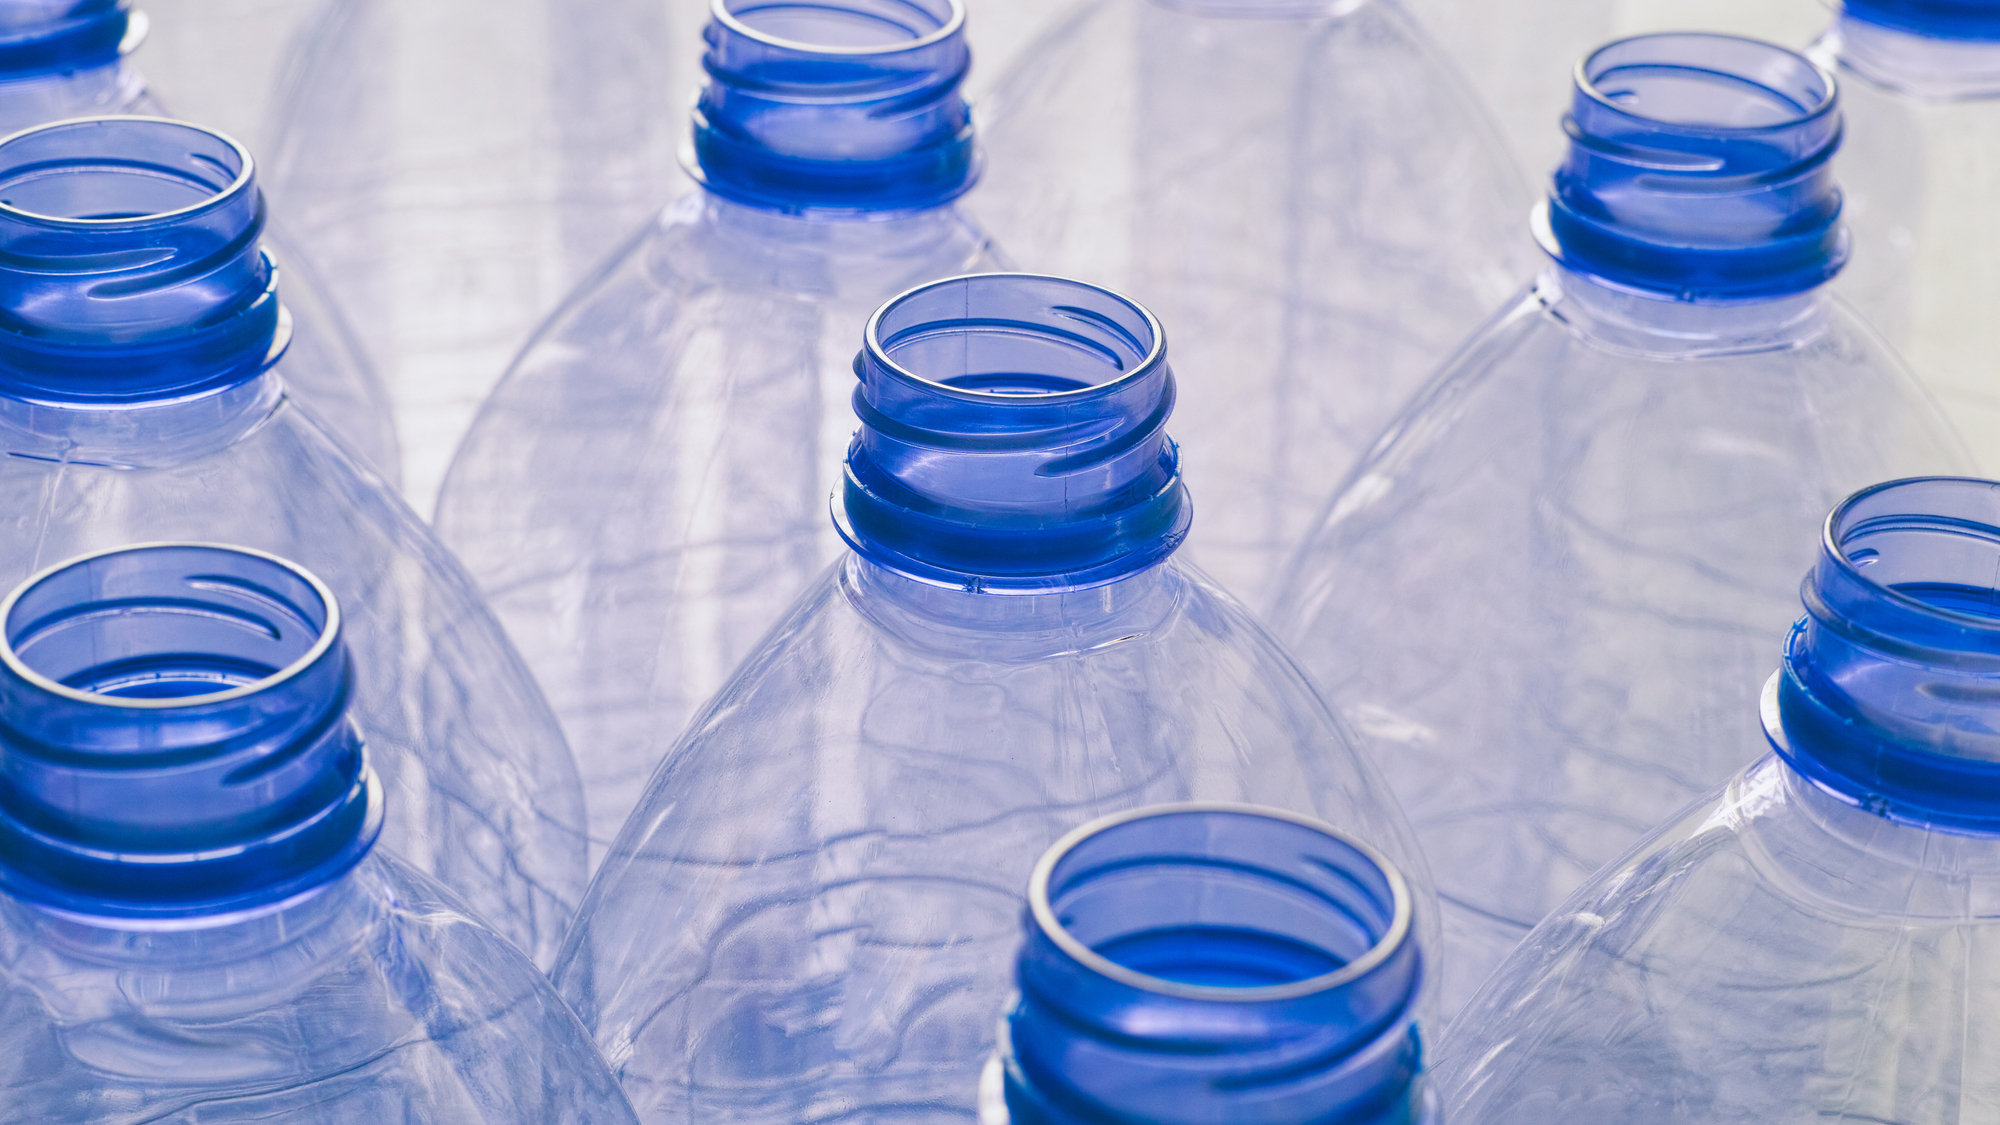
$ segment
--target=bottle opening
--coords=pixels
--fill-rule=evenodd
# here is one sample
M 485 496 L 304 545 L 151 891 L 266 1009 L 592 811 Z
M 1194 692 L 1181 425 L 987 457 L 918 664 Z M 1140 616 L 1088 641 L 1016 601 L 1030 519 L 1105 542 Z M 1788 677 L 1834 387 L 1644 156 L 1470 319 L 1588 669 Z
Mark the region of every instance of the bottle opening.
M 1950 624 L 1974 629 L 2000 625 L 2000 513 L 2000 497 L 1988 481 L 1931 479 L 1892 483 L 1860 494 L 1843 504 L 1830 518 L 1825 542 L 1830 561 L 1866 587 L 1905 601 L 1910 609 L 1965 619 Z
M 1681 36 L 1663 35 L 1611 44 L 1587 58 L 1579 84 L 1622 112 L 1662 124 L 1693 126 L 1704 129 L 1761 130 L 1792 126 L 1823 110 L 1832 101 L 1832 84 L 1825 74 L 1802 57 L 1752 41 L 1720 36 Z
M 963 8 L 950 0 L 844 0 L 840 3 L 760 0 L 715 0 L 715 16 L 748 34 L 782 45 L 827 53 L 872 53 L 918 46 L 956 30 L 963 21 Z
M 251 161 L 247 150 L 223 135 L 173 122 L 144 119 L 104 119 L 69 123 L 24 133 L 0 146 L 0 205 L 25 215 L 61 221 L 107 223 L 169 219 L 210 204 L 249 185 Z
M 1078 282 L 1026 275 L 982 275 L 914 292 L 884 307 L 868 330 L 868 349 L 906 377 L 982 396 L 1009 397 L 1058 395 L 1107 387 L 1157 362 L 1163 352 L 1163 334 L 1149 313 L 1131 302 Z

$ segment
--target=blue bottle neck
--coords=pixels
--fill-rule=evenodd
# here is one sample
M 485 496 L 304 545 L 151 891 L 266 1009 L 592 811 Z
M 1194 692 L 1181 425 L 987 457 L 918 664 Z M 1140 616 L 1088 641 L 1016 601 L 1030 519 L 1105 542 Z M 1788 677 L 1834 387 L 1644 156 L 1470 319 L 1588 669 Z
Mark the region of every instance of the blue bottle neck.
M 249 381 L 276 361 L 285 343 L 274 267 L 259 246 L 266 214 L 249 153 L 227 137 L 192 126 L 150 118 L 115 117 L 60 122 L 15 135 L 0 144 L 0 396 L 35 402 L 142 403 L 206 394 Z
M 962 0 L 712 0 L 712 18 L 705 31 L 707 76 L 694 113 L 690 173 L 710 191 L 734 202 L 786 212 L 835 217 L 894 213 L 941 206 L 967 191 L 978 177 L 978 158 L 970 112 L 959 90 L 970 65 Z
M 382 825 L 382 797 L 347 711 L 354 680 L 335 601 L 318 579 L 284 561 L 242 549 L 197 545 L 123 548 L 73 561 L 31 578 L 0 609 L 0 890 L 37 905 L 74 915 L 159 922 L 224 917 L 262 909 L 316 889 L 351 868 L 371 847 Z
M 1995 0 L 1842 0 L 1842 17 L 1906 33 L 1939 39 L 2000 42 L 2000 3 Z
M 1106 290 L 1076 282 L 1022 274 L 987 274 L 936 282 L 893 299 L 870 320 L 855 368 L 860 381 L 852 402 L 862 425 L 852 444 L 834 514 L 841 535 L 864 559 L 919 581 L 977 592 L 1036 593 L 1101 585 L 1159 563 L 1184 541 L 1192 515 L 1180 477 L 1178 452 L 1164 430 L 1175 399 L 1163 332 L 1149 312 Z
M 1535 233 L 1548 253 L 1567 268 L 1615 287 L 1684 301 L 1714 303 L 1758 301 L 1800 293 L 1830 281 L 1846 262 L 1849 244 L 1830 161 L 1841 140 L 1842 120 L 1832 79 L 1802 55 L 1753 40 L 1710 34 L 1663 34 L 1626 39 L 1602 48 L 1579 64 L 1572 112 L 1564 121 L 1572 143 L 1547 200 L 1535 211 Z
M 1963 832 L 2000 833 L 2000 732 L 1993 705 L 2000 691 L 2000 483 L 1952 478 L 1926 478 L 1875 486 L 1846 501 L 1829 519 L 1818 562 L 1802 588 L 1807 613 L 1788 639 L 1783 667 L 1767 700 L 1765 720 L 1775 749 L 1797 772 L 1857 807 L 1904 822 Z
M 145 30 L 145 18 L 131 11 L 131 0 L 9 0 L 0 6 L 0 83 L 109 65 L 136 47 Z
M 1415 1015 L 1424 977 L 1408 887 L 1375 852 L 1305 818 L 1240 806 L 1186 805 L 1118 815 L 1075 832 L 1045 855 L 1031 882 L 1026 940 L 1017 963 L 1019 993 L 1002 1026 L 1000 1049 L 982 1092 L 983 1118 L 1018 1125 L 1090 1125 L 1110 1121 L 1176 1125 L 1226 1121 L 1243 1125 L 1403 1125 L 1425 1117 L 1422 1046 Z

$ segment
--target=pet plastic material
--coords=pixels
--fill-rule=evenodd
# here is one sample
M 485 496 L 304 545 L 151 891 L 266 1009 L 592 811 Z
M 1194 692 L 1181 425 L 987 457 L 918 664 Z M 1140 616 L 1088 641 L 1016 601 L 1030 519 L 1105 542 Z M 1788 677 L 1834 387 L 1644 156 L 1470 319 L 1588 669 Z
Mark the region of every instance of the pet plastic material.
M 433 882 L 392 857 L 368 858 L 383 826 L 384 792 L 367 765 L 366 733 L 349 716 L 354 674 L 335 596 L 311 574 L 269 555 L 209 545 L 156 545 L 100 554 L 54 568 L 15 591 L 0 616 L 0 1045 L 0 1087 L 9 1120 L 62 1123 L 325 1121 L 631 1122 L 632 1115 L 590 1041 L 531 963 Z
M 436 516 L 441 537 L 463 558 L 542 682 L 581 757 L 596 842 L 609 844 L 665 747 L 841 548 L 825 510 L 853 431 L 854 342 L 874 308 L 911 285 L 996 265 L 987 240 L 950 205 L 978 171 L 967 109 L 957 90 L 969 63 L 958 0 L 841 0 L 804 6 L 729 1 L 715 5 L 693 145 L 700 188 L 654 223 L 546 324 L 485 407 L 456 459 Z
M 1433 1120 L 1424 1088 L 1424 1041 L 1416 1016 L 1424 964 L 1411 893 L 1399 872 L 1365 844 L 1311 819 L 1247 806 L 1172 805 L 1107 817 L 1067 836 L 1039 861 L 1030 883 L 1025 942 L 1015 967 L 1018 991 L 1001 1026 L 999 1049 L 982 1077 L 980 1125 L 1087 1125 L 1104 1122 L 1375 1125 Z
M 2000 297 L 2000 272 L 1993 249 L 2000 246 L 2000 221 L 1991 213 L 1991 185 L 2000 175 L 2000 5 L 1988 2 L 1928 3 L 1850 3 L 1814 49 L 1815 58 L 1839 71 L 1850 124 L 1839 167 L 1855 232 L 1854 266 L 1839 288 L 1902 350 L 1916 372 L 1938 395 L 1987 473 L 2000 472 L 2000 385 L 1991 362 L 2000 334 L 1987 312 Z
M 1482 1125 L 1596 1119 L 1646 1124 L 1673 1121 L 1978 1121 L 2000 1106 L 2000 1069 L 1990 1057 L 1994 882 L 2000 871 L 2000 780 L 1992 747 L 2000 598 L 2000 484 L 1967 480 L 1916 480 L 1868 489 L 1835 512 L 1803 591 L 1806 608 L 1763 695 L 1762 722 L 1775 751 L 1657 831 L 1592 880 L 1532 934 L 1446 1035 L 1437 1067 L 1453 1121 Z M 1710 735 L 1687 729 L 1689 747 Z
M 1006 991 L 1024 888 L 1038 856 L 1081 820 L 1173 800 L 1252 802 L 1316 816 L 1377 845 L 1412 878 L 1421 928 L 1429 925 L 1422 870 L 1398 813 L 1318 696 L 1242 606 L 1166 554 L 1186 531 L 1177 453 L 1164 431 L 1174 386 L 1158 322 L 1131 302 L 1082 283 L 1003 273 L 934 283 L 889 302 L 869 325 L 855 408 L 862 419 L 835 511 L 855 551 L 823 573 L 666 757 L 595 880 L 555 971 L 560 988 L 595 1034 L 644 1120 L 794 1123 L 833 1109 L 856 1120 L 970 1118 Z
M 238 543 L 300 561 L 343 599 L 348 643 L 356 654 L 355 711 L 392 802 L 384 837 L 403 858 L 453 889 L 504 934 L 545 960 L 553 954 L 585 879 L 582 796 L 573 762 L 547 705 L 463 572 L 392 492 L 286 396 L 279 277 L 257 246 L 263 212 L 249 155 L 228 139 L 189 125 L 127 116 L 56 124 L 0 141 L 0 402 L 0 576 L 16 582 L 55 560 L 136 542 L 183 540 Z
M 1962 471 L 1967 459 L 1946 421 L 1871 330 L 1820 285 L 1846 250 L 1827 159 L 1841 132 L 1832 81 L 1803 58 L 1774 46 L 1714 35 L 1662 35 L 1619 41 L 1587 59 L 1569 123 L 1573 150 L 1536 225 L 1555 264 L 1463 348 L 1337 490 L 1272 619 L 1334 704 L 1370 737 L 1435 866 L 1445 902 L 1444 995 L 1448 1014 L 1543 914 L 1646 830 L 1756 757 L 1762 742 L 1753 722 L 1756 669 L 1770 662 L 1817 524 L 1840 497 L 1872 481 L 1930 471 Z
M 122 0 L 11 0 L 0 4 L 0 136 L 58 120 L 114 114 L 166 115 L 130 58 L 147 34 L 148 20 Z M 281 244 L 273 252 L 283 269 L 292 337 L 283 365 L 291 390 L 366 462 L 393 481 L 398 470 L 398 449 L 386 394 L 354 344 L 344 317 L 320 286 L 297 249 Z M 261 234 L 267 244 L 279 241 L 267 225 Z
M 269 156 L 271 196 L 344 305 L 391 393 L 405 452 L 404 489 L 419 511 L 428 515 L 452 453 L 479 405 L 543 319 L 675 191 L 675 147 L 684 139 L 692 50 L 679 42 L 672 10 L 696 0 L 332 0 L 302 33 L 286 66 Z
M 1053 26 L 980 106 L 990 171 L 967 205 L 1022 266 L 1107 285 L 1138 296 L 1176 328 L 1184 405 L 1178 427 L 1203 517 L 1190 545 L 1192 559 L 1253 606 L 1265 606 L 1278 571 L 1309 530 L 1327 491 L 1437 363 L 1512 290 L 1532 251 L 1520 224 L 1530 202 L 1500 143 L 1458 79 L 1394 0 L 1099 0 Z

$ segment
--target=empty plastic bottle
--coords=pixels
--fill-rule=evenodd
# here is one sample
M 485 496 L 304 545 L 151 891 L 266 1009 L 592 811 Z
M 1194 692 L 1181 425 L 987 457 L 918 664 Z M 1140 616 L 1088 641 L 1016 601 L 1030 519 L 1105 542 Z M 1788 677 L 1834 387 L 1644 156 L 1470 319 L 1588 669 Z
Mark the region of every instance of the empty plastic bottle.
M 1425 967 L 1411 890 L 1395 867 L 1364 843 L 1310 818 L 1247 806 L 1185 804 L 1114 815 L 1074 831 L 1044 855 L 1031 877 L 1017 984 L 980 1090 L 980 1125 L 1097 1125 L 1104 1122 L 1145 1122 L 1149 1125 L 1409 1125 L 1436 1120 L 1423 1073 L 1425 1040 L 1417 1013 Z
M 149 29 L 145 14 L 130 11 L 130 0 L 0 0 L 0 136 L 56 120 L 112 114 L 166 115 L 130 59 Z M 369 465 L 394 481 L 398 470 L 397 442 L 385 392 L 356 346 L 344 318 L 295 247 L 281 246 L 275 254 L 283 266 L 292 339 L 287 360 L 287 380 L 294 393 Z M 266 243 L 275 241 L 268 225 L 263 232 Z
M 1498 139 L 1463 85 L 1394 0 L 1096 0 L 1052 27 L 980 106 L 990 172 L 967 206 L 1022 266 L 1111 286 L 1143 300 L 1176 329 L 1184 406 L 1177 416 L 1203 518 L 1190 544 L 1191 558 L 1253 606 L 1265 608 L 1279 570 L 1311 528 L 1327 491 L 1432 369 L 1514 288 L 1532 249 L 1520 222 L 1530 203 Z
M 2000 378 L 1992 359 L 2000 350 L 2000 327 L 1990 313 L 2000 299 L 2000 221 L 1992 204 L 2000 163 L 2000 6 L 1990 0 L 1848 0 L 1812 53 L 1841 74 L 1849 127 L 1840 167 L 1855 236 L 1854 264 L 1839 288 L 1883 330 L 1942 401 L 1987 472 L 2000 472 Z
M 1758 41 L 1711 35 L 1654 35 L 1612 43 L 1584 61 L 1570 118 L 1571 153 L 1534 221 L 1553 263 L 1436 376 L 1338 490 L 1272 618 L 1332 701 L 1369 737 L 1442 880 L 1446 1012 L 1450 1013 L 1533 924 L 1649 827 L 1756 757 L 1761 742 L 1751 716 L 1757 673 L 1790 615 L 1795 578 L 1810 563 L 1811 530 L 1840 497 L 1869 482 L 1924 471 L 1958 471 L 1967 462 L 1949 426 L 1879 338 L 1824 288 L 1846 256 L 1838 190 L 1827 169 L 1842 126 L 1832 79 L 1799 55 Z
M 1465 1125 L 1601 1121 L 1648 1125 L 1687 1121 L 1975 1123 L 2000 1112 L 2000 1061 L 1994 1058 L 1999 927 L 1992 904 L 2000 887 L 2000 773 L 1995 737 L 2000 665 L 2000 483 L 1959 479 L 1900 481 L 1863 491 L 1834 512 L 1803 590 L 1806 613 L 1783 646 L 1782 671 L 1766 683 L 1760 708 L 1770 754 L 1658 830 L 1593 879 L 1532 934 L 1448 1032 L 1437 1066 L 1451 1121 Z M 1691 751 L 1710 734 L 1692 727 L 1682 734 Z
M 405 452 L 404 489 L 420 512 L 429 513 L 453 451 L 481 403 L 536 326 L 670 195 L 688 96 L 672 11 L 691 0 L 329 0 L 300 36 L 285 67 L 269 152 L 271 196 L 345 305 L 392 397 Z
M 276 274 L 257 245 L 264 214 L 249 153 L 225 137 L 189 125 L 129 116 L 47 125 L 0 141 L 0 474 L 0 580 L 15 582 L 57 559 L 137 542 L 188 540 L 248 544 L 310 565 L 342 598 L 357 663 L 355 711 L 393 800 L 385 837 L 399 855 L 464 896 L 493 926 L 545 961 L 553 953 L 585 881 L 582 790 L 554 717 L 462 570 L 385 484 L 356 464 L 311 415 L 289 405 L 284 327 Z
M 913 285 L 994 266 L 986 239 L 951 205 L 977 175 L 977 154 L 959 87 L 969 65 L 960 0 L 826 0 L 808 5 L 716 0 L 692 152 L 701 186 L 646 229 L 542 329 L 486 405 L 457 457 L 436 515 L 440 535 L 464 560 L 535 671 L 581 757 L 596 842 L 609 844 L 666 746 L 841 548 L 824 513 L 852 432 L 853 339 L 880 303 Z
M 385 790 L 369 767 L 369 732 L 350 716 L 358 658 L 350 658 L 335 595 L 308 571 L 263 553 L 200 544 L 127 548 L 66 563 L 29 580 L 0 606 L 0 1056 L 0 1117 L 42 1125 L 290 1122 L 623 1123 L 633 1116 L 588 1037 L 531 962 L 433 881 L 376 845 L 384 825 Z
M 1024 887 L 1039 855 L 1082 819 L 1174 800 L 1254 802 L 1316 816 L 1377 844 L 1406 873 L 1422 872 L 1400 815 L 1314 691 L 1241 605 L 1173 558 L 1192 517 L 1165 425 L 1175 394 L 1159 323 L 1140 307 L 1092 285 L 1001 273 L 933 283 L 889 302 L 868 324 L 854 404 L 860 420 L 834 516 L 852 551 L 822 575 L 668 754 L 596 877 L 554 975 L 596 1038 L 645 1121 L 791 1122 L 844 1115 L 854 1120 L 968 1118 L 1005 994 Z

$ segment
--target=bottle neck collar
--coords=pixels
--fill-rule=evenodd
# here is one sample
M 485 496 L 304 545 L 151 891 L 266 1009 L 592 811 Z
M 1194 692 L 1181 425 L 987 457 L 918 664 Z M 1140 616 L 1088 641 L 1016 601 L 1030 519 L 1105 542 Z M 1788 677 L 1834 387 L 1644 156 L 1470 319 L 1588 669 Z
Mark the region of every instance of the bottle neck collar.
M 1951 38 L 1924 34 L 1843 14 L 1813 48 L 1813 55 L 1876 86 L 1904 96 L 1933 101 L 1976 100 L 2000 96 L 2000 35 L 1984 38 Z
M 102 404 L 30 401 L 0 395 L 0 455 L 55 464 L 127 470 L 167 469 L 216 454 L 238 443 L 268 424 L 287 400 L 287 389 L 276 371 L 268 371 L 251 380 L 177 399 L 127 404 Z
M 131 11 L 131 0 L 30 0 L 8 4 L 8 11 L 0 15 L 0 83 L 109 66 L 138 47 L 148 29 L 145 15 Z
M 1700 359 L 1791 349 L 1807 345 L 1828 331 L 1831 316 L 1826 292 L 1822 289 L 1752 301 L 1721 303 L 1680 301 L 1661 294 L 1619 287 L 1553 264 L 1538 279 L 1534 292 L 1548 311 L 1598 346 L 1622 354 L 1661 359 Z

